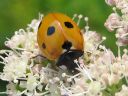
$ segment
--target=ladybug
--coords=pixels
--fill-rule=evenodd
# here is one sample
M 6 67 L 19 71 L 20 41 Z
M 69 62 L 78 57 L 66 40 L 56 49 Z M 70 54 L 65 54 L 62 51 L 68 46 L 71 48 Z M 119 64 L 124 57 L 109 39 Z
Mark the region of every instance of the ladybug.
M 37 40 L 38 44 L 43 56 L 50 60 L 54 60 L 56 61 L 56 65 L 59 66 L 65 65 L 66 66 L 68 70 L 73 71 L 77 66 L 78 65 L 74 63 L 74 60 L 79 58 L 79 57 L 83 55 L 83 43 L 84 41 L 83 36 L 80 30 L 80 29 L 74 21 L 69 17 L 63 14 L 59 13 L 51 13 L 49 14 L 43 18 L 38 27 Z

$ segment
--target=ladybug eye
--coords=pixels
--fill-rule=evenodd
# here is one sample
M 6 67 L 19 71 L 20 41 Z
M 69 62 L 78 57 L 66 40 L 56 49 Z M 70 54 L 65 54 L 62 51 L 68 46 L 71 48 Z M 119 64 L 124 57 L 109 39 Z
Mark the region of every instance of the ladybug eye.
M 52 35 L 55 31 L 55 27 L 54 26 L 50 26 L 49 28 L 48 26 L 47 34 L 48 36 Z
M 72 26 L 71 22 L 64 22 L 65 26 L 68 28 L 73 28 L 73 24 Z

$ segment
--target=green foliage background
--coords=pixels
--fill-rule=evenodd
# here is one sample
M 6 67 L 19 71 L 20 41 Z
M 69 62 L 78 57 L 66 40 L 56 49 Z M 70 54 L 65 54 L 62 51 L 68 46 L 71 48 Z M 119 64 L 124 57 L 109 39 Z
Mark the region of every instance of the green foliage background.
M 28 23 L 29 24 L 33 18 L 38 18 L 38 14 L 39 12 L 44 14 L 44 15 L 49 13 L 52 12 L 60 12 L 66 14 L 71 17 L 76 13 L 78 14 L 82 14 L 89 17 L 89 24 L 91 28 L 91 30 L 95 30 L 108 38 L 107 39 L 105 42 L 105 45 L 109 48 L 115 52 L 116 52 L 117 48 L 115 44 L 115 40 L 114 35 L 113 33 L 109 33 L 104 26 L 104 23 L 108 16 L 111 12 L 111 8 L 105 4 L 105 0 L 0 0 L 0 49 L 1 49 L 5 48 L 4 43 L 4 42 L 8 36 L 9 39 L 14 33 L 14 31 L 21 29 L 19 28 L 23 28 L 25 29 Z M 5 83 L 1 81 L 0 82 L 0 91 L 4 91 L 5 89 Z M 3 66 L 0 66 L 0 70 L 2 71 Z M 81 24 L 80 27 L 83 28 L 84 24 Z M 0 96 L 2 96 L 1 94 Z

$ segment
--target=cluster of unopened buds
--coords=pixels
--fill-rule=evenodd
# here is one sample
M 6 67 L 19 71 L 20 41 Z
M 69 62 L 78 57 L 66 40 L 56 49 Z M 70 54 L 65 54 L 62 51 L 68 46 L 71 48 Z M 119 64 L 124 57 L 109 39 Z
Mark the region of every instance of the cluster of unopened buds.
M 116 38 L 118 38 L 117 44 L 120 46 L 128 45 L 128 0 L 106 0 L 106 3 L 114 8 L 113 9 L 114 12 L 110 14 L 110 15 L 106 21 L 105 24 L 106 28 L 111 32 L 116 31 Z
M 15 32 L 14 36 L 6 41 L 5 45 L 11 49 L 9 50 L 0 50 L 0 59 L 1 59 L 0 63 L 4 65 L 3 72 L 0 73 L 0 79 L 5 80 L 3 81 L 8 81 L 7 88 L 6 92 L 0 92 L 0 94 L 7 94 L 10 96 L 127 96 L 128 86 L 128 50 L 126 49 L 123 50 L 123 55 L 120 54 L 120 50 L 118 53 L 118 56 L 115 56 L 111 50 L 107 48 L 101 43 L 108 38 L 102 37 L 98 33 L 94 31 L 90 31 L 88 24 L 88 18 L 83 16 L 84 15 L 79 15 L 75 14 L 73 19 L 79 18 L 77 23 L 79 26 L 80 21 L 83 20 L 86 22 L 86 27 L 82 30 L 83 36 L 86 42 L 84 45 L 85 46 L 84 51 L 84 56 L 80 57 L 79 59 L 74 61 L 78 66 L 77 70 L 80 71 L 76 74 L 71 74 L 66 70 L 61 69 L 57 67 L 53 67 L 54 63 L 40 56 L 39 57 L 40 51 L 36 40 L 37 34 L 38 26 L 43 16 L 41 13 L 38 20 L 34 19 L 31 24 L 28 24 L 27 30 L 21 29 Z M 127 29 L 128 23 L 127 14 L 127 10 L 128 0 L 106 0 L 107 4 L 111 6 L 116 6 L 113 8 L 115 12 L 111 14 L 105 23 L 105 25 L 109 31 L 116 31 L 116 36 L 118 39 L 118 46 L 127 45 L 128 43 L 128 39 L 127 37 L 128 33 Z M 121 16 L 117 13 L 117 9 L 121 10 L 122 14 Z

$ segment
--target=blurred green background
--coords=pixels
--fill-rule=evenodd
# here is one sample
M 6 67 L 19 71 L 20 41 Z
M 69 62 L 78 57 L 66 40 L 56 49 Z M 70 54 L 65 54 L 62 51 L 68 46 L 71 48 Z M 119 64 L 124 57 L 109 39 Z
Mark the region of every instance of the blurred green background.
M 38 14 L 39 12 L 44 14 L 44 15 L 49 13 L 52 12 L 60 12 L 66 14 L 71 17 L 76 13 L 78 14 L 82 14 L 85 16 L 89 17 L 89 24 L 91 28 L 91 30 L 95 30 L 108 38 L 107 39 L 105 42 L 105 45 L 113 51 L 116 52 L 117 50 L 117 48 L 115 44 L 115 40 L 114 33 L 109 33 L 104 26 L 104 23 L 108 16 L 111 12 L 111 8 L 105 4 L 105 0 L 0 0 L 0 49 L 1 49 L 5 48 L 4 43 L 4 42 L 8 36 L 9 39 L 14 33 L 14 31 L 19 30 L 17 29 L 23 28 L 25 29 L 28 23 L 29 24 L 33 18 L 38 18 Z M 0 83 L 0 91 L 4 91 L 5 89 L 5 82 L 4 84 L 1 80 Z M 81 23 L 80 27 L 83 28 L 84 24 L 82 25 Z M 1 65 L 0 70 L 2 70 L 2 66 Z M 1 94 L 0 96 L 2 96 Z
M 49 13 L 52 12 L 61 12 L 71 17 L 76 13 L 78 14 L 82 14 L 89 17 L 89 24 L 92 30 L 97 30 L 95 31 L 99 32 L 108 38 L 109 42 L 106 43 L 106 46 L 110 48 L 115 50 L 114 42 L 114 35 L 108 32 L 104 26 L 104 23 L 106 19 L 111 12 L 111 8 L 105 4 L 105 0 L 0 0 L 0 49 L 4 48 L 4 42 L 6 39 L 6 37 L 10 38 L 14 33 L 14 31 L 19 30 L 17 29 L 23 28 L 25 29 L 28 23 L 29 24 L 33 18 L 38 18 L 38 14 L 39 12 L 44 14 L 44 15 Z M 80 27 L 83 28 L 82 24 Z M 111 43 L 110 41 L 111 39 Z

